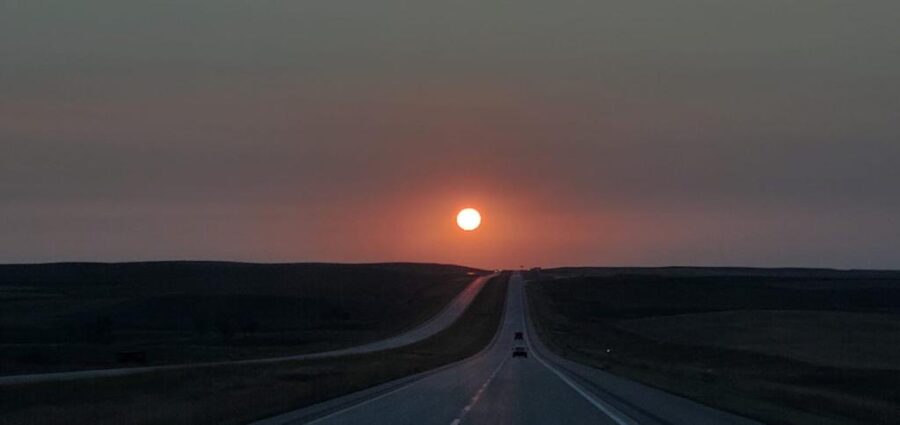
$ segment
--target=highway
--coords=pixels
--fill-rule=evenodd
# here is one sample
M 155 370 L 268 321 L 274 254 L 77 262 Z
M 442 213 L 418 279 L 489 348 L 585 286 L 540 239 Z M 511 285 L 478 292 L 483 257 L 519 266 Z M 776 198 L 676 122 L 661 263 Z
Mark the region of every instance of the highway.
M 10 385 L 30 383 L 64 381 L 104 377 L 123 376 L 157 371 L 183 369 L 193 367 L 244 364 L 257 364 L 296 360 L 302 360 L 372 352 L 395 348 L 423 340 L 447 328 L 462 315 L 487 282 L 497 274 L 493 274 L 476 278 L 434 317 L 414 328 L 393 337 L 361 345 L 331 351 L 283 356 L 230 361 L 194 363 L 139 367 L 100 369 L 50 373 L 12 375 L 0 377 L 0 385 Z
M 417 424 L 422 425 L 501 424 L 510 425 L 595 424 L 631 425 L 636 424 L 669 425 L 729 424 L 742 425 L 759 424 L 640 384 L 562 359 L 549 352 L 535 336 L 524 300 L 524 282 L 520 274 L 514 274 L 510 281 L 508 296 L 502 325 L 490 346 L 476 356 L 434 371 L 403 379 L 371 389 L 254 423 L 260 425 L 312 424 L 325 425 Z M 512 348 L 525 345 L 529 351 L 529 358 L 511 357 Z M 518 331 L 525 332 L 525 341 L 514 341 L 514 334 Z

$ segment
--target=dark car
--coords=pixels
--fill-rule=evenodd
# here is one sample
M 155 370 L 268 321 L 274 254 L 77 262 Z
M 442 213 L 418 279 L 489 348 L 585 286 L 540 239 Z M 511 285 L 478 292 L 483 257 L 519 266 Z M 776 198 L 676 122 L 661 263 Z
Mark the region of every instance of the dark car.
M 522 340 L 523 338 L 523 332 L 515 332 L 514 336 L 514 340 Z
M 528 356 L 527 352 L 525 347 L 517 346 L 519 347 L 514 347 L 512 355 L 512 357 L 522 357 L 527 358 Z

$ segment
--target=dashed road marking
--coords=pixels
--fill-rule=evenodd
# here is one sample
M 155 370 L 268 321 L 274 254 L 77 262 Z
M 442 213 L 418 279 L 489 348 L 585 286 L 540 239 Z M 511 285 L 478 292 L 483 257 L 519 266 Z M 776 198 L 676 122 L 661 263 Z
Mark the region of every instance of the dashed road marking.
M 449 425 L 459 425 L 468 412 L 472 409 L 479 400 L 484 391 L 485 391 L 504 365 L 508 358 L 505 358 L 491 374 L 488 378 L 482 385 L 470 401 L 470 403 L 463 408 L 459 416 L 452 421 Z

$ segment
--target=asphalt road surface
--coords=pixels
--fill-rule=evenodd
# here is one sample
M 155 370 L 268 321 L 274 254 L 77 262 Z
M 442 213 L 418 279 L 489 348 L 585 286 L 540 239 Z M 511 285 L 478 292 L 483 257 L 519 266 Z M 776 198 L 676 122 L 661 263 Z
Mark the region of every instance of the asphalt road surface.
M 293 360 L 302 360 L 379 351 L 399 347 L 423 340 L 447 328 L 460 317 L 482 289 L 487 281 L 497 274 L 493 274 L 476 278 L 465 288 L 440 312 L 431 319 L 408 331 L 390 338 L 362 345 L 331 351 L 285 356 L 232 361 L 195 363 L 139 367 L 100 369 L 51 373 L 13 375 L 0 377 L 0 385 L 76 380 L 103 377 L 122 376 L 156 371 L 180 369 L 201 366 L 210 366 L 232 364 L 257 364 Z
M 339 425 L 405 424 L 428 425 L 493 424 L 515 425 L 628 424 L 678 425 L 733 424 L 742 425 L 759 424 L 640 384 L 562 359 L 552 354 L 538 341 L 528 320 L 524 297 L 524 282 L 518 273 L 511 278 L 503 322 L 492 344 L 478 355 L 446 367 L 258 422 L 252 425 L 301 424 Z M 512 351 L 515 346 L 527 346 L 528 358 L 512 357 Z M 525 333 L 525 340 L 513 340 L 516 331 Z

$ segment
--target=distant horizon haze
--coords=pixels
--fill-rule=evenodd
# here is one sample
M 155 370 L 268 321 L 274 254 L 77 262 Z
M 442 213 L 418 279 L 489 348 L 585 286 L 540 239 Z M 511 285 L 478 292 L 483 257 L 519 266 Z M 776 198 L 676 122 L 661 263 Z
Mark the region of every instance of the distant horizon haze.
M 0 12 L 0 263 L 196 259 L 278 262 L 439 262 L 486 268 L 515 268 L 521 265 L 682 265 L 899 269 L 900 262 L 900 2 L 819 0 L 734 2 L 582 1 L 344 2 L 317 1 L 248 3 L 244 1 L 138 2 L 40 0 L 5 2 Z M 466 233 L 456 226 L 455 215 L 462 207 L 476 207 L 484 217 L 480 229 Z

